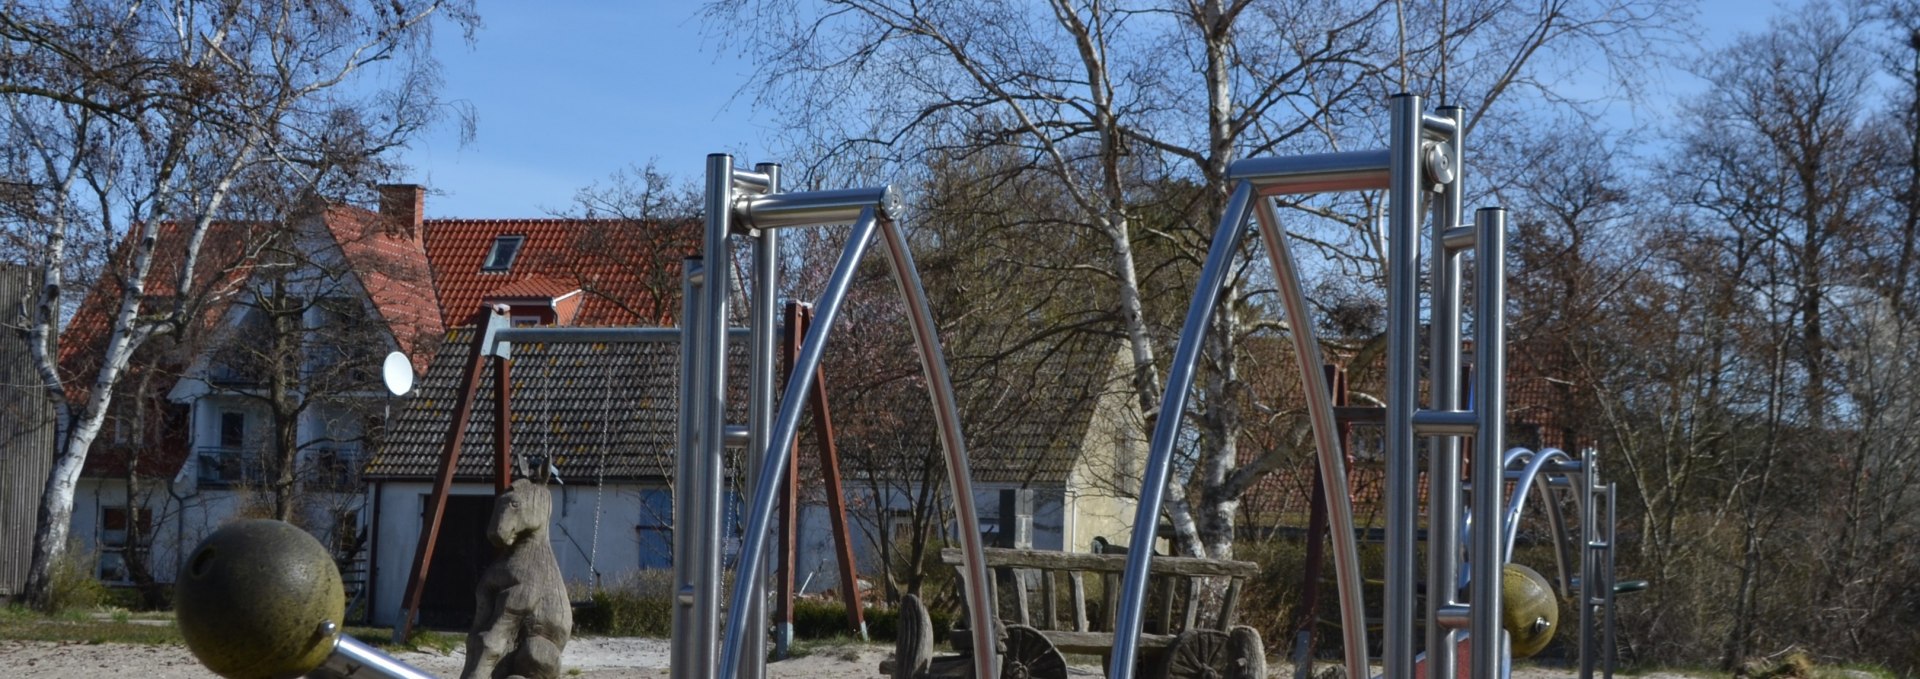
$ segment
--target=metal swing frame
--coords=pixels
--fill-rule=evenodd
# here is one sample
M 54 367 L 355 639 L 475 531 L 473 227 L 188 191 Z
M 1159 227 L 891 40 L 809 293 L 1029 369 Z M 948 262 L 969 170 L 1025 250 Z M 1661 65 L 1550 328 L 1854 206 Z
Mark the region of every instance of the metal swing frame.
M 1317 462 L 1329 489 L 1346 488 L 1346 473 L 1331 401 L 1298 272 L 1271 198 L 1280 195 L 1386 189 L 1388 202 L 1387 269 L 1388 298 L 1386 455 L 1385 677 L 1410 679 L 1414 676 L 1417 491 L 1415 436 L 1429 437 L 1431 544 L 1427 582 L 1457 582 L 1460 566 L 1457 538 L 1463 510 L 1459 454 L 1466 438 L 1474 440 L 1474 487 L 1499 489 L 1502 484 L 1504 389 L 1504 210 L 1481 209 L 1470 227 L 1462 219 L 1464 109 L 1444 106 L 1437 116 L 1425 113 L 1418 95 L 1402 94 L 1392 98 L 1389 149 L 1241 160 L 1228 170 L 1235 187 L 1214 237 L 1185 320 L 1152 438 L 1134 525 L 1153 526 L 1161 510 L 1175 445 L 1206 332 L 1251 217 L 1257 223 L 1288 317 L 1315 437 Z M 1471 631 L 1472 679 L 1499 678 L 1504 635 L 1499 626 L 1499 578 L 1475 578 L 1465 603 L 1443 589 L 1428 598 L 1428 678 L 1453 679 L 1459 631 Z M 1370 677 L 1358 555 L 1350 505 L 1341 493 L 1329 491 L 1328 499 L 1348 677 Z M 1135 531 L 1122 584 L 1110 678 L 1134 677 L 1150 559 L 1151 532 Z M 1433 260 L 1432 403 L 1420 409 L 1417 352 L 1421 221 L 1434 191 L 1437 221 L 1429 231 Z M 1477 406 L 1468 411 L 1459 404 L 1461 255 L 1471 249 L 1477 256 L 1475 346 Z M 1483 531 L 1471 537 L 1470 563 L 1497 564 L 1505 562 L 1499 531 Z M 1473 494 L 1473 513 L 1485 517 L 1504 517 L 1502 499 L 1495 492 Z
M 891 187 L 788 193 L 779 192 L 779 166 L 763 163 L 750 172 L 735 169 L 731 155 L 709 155 L 706 170 L 704 270 L 687 278 L 683 349 L 680 473 L 676 502 L 674 641 L 671 675 L 677 679 L 763 678 L 767 614 L 759 580 L 764 571 L 772 516 L 804 407 L 834 323 L 858 265 L 877 233 L 884 246 L 890 268 L 909 313 L 909 321 L 934 408 L 967 567 L 964 589 L 973 625 L 975 664 L 988 679 L 997 673 L 987 578 L 967 455 L 952 385 L 928 302 L 902 228 L 902 203 Z M 804 338 L 777 410 L 773 399 L 775 302 L 779 274 L 778 233 L 782 228 L 852 224 L 849 238 L 815 306 L 818 326 Z M 727 266 L 735 236 L 751 243 L 749 423 L 742 429 L 724 422 L 727 402 L 724 329 L 734 280 Z M 721 570 L 720 527 L 724 447 L 731 441 L 748 446 L 748 485 L 753 488 L 724 636 L 717 640 Z

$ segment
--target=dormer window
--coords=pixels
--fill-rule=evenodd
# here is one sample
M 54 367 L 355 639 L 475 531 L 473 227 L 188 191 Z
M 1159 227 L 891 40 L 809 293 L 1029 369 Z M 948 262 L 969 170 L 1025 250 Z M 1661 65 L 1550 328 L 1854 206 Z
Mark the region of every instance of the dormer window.
M 505 272 L 510 270 L 514 260 L 520 251 L 525 239 L 525 235 L 503 235 L 496 238 L 481 268 L 481 272 Z

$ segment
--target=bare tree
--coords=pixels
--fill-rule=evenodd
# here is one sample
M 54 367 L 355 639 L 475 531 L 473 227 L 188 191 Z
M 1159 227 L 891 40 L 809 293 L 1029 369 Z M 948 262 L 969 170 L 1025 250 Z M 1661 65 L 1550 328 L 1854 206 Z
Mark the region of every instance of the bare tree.
M 217 263 L 201 255 L 211 223 L 228 217 L 231 201 L 256 186 L 294 184 L 298 194 L 376 178 L 344 172 L 346 158 L 377 159 L 435 116 L 433 63 L 424 56 L 435 15 L 444 15 L 468 30 L 477 22 L 469 3 L 458 1 L 218 3 L 187 0 L 162 5 L 98 0 L 50 6 L 11 5 L 0 11 L 0 99 L 4 99 L 5 176 L 31 197 L 12 201 L 45 279 L 33 324 L 37 368 L 57 409 L 58 449 L 39 514 L 27 598 L 37 605 L 47 605 L 48 567 L 65 547 L 76 479 L 132 357 L 149 340 L 201 322 L 204 310 L 235 291 Z M 50 342 L 71 299 L 66 273 L 89 255 L 78 248 L 98 243 L 121 244 L 103 273 L 109 284 L 95 286 L 103 311 L 96 322 L 101 346 L 55 348 Z M 394 65 L 389 86 L 357 90 L 361 71 L 380 63 Z M 92 353 L 95 359 L 62 366 L 65 352 Z

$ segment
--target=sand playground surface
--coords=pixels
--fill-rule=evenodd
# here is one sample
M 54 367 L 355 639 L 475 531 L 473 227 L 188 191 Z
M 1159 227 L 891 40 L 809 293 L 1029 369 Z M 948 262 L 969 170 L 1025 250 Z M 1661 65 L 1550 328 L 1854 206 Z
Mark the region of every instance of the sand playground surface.
M 0 677 L 95 679 L 218 679 L 194 660 L 184 646 L 12 641 L 0 641 Z M 650 679 L 667 677 L 671 643 L 665 639 L 581 637 L 570 642 L 563 656 L 568 676 L 590 679 Z M 772 679 L 815 677 L 830 679 L 881 679 L 880 663 L 892 654 L 890 644 L 850 644 L 812 647 L 808 656 L 769 663 L 767 675 Z M 464 654 L 457 650 L 449 654 L 403 652 L 397 658 L 436 677 L 457 678 L 464 662 Z M 1513 673 L 1513 679 L 1569 679 L 1575 673 L 1556 669 L 1518 668 Z M 1097 664 L 1070 668 L 1072 679 L 1096 679 L 1103 676 Z M 1273 679 L 1290 679 L 1291 671 L 1285 664 L 1269 660 Z M 1639 679 L 1685 679 L 1679 675 L 1649 674 Z

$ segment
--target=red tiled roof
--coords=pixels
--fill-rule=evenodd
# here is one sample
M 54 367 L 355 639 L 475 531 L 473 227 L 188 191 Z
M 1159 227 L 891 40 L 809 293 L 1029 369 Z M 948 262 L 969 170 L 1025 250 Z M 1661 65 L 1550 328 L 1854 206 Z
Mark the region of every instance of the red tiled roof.
M 440 298 L 444 324 L 449 327 L 467 325 L 485 298 L 505 292 L 552 289 L 548 284 L 521 282 L 535 275 L 585 292 L 585 301 L 573 324 L 595 326 L 670 325 L 677 314 L 682 258 L 700 253 L 698 222 L 648 223 L 621 220 L 536 219 L 532 220 L 478 220 L 432 219 L 423 221 L 424 242 Z M 482 265 L 498 236 L 525 236 L 511 268 L 504 272 L 482 272 Z
M 497 288 L 486 294 L 484 299 L 557 299 L 580 291 L 580 287 L 575 284 L 555 279 L 542 274 L 532 274 Z
M 333 206 L 326 211 L 326 223 L 372 301 L 376 312 L 386 324 L 400 350 L 412 358 L 416 373 L 424 373 L 444 329 L 431 269 L 424 249 L 419 240 L 406 230 L 393 228 L 377 213 L 353 206 Z
M 324 222 L 371 299 L 376 313 L 393 335 L 400 348 L 414 358 L 416 370 L 424 372 L 444 331 L 426 257 L 420 242 L 404 229 L 393 229 L 375 212 L 351 206 L 329 206 L 323 214 Z M 260 222 L 220 222 L 209 224 L 195 269 L 194 296 L 199 300 L 198 323 L 189 334 L 210 329 L 219 322 L 249 274 L 256 251 L 251 248 L 271 225 Z M 61 335 L 60 361 L 70 397 L 76 402 L 86 398 L 103 356 L 113 315 L 117 312 L 122 289 L 111 268 L 89 292 Z M 154 263 L 145 288 L 142 311 L 158 311 L 176 297 L 178 271 L 184 260 L 186 224 L 168 221 L 159 227 Z M 197 346 L 195 342 L 178 343 L 178 338 L 164 338 L 142 347 L 127 375 L 143 370 L 160 370 L 169 383 L 155 386 L 163 394 L 181 368 L 194 358 L 179 351 Z M 188 454 L 184 440 L 177 445 L 165 445 L 150 453 L 153 464 L 177 470 Z M 104 473 L 119 464 L 107 445 L 100 443 L 89 454 L 85 474 Z M 114 261 L 125 261 L 134 240 L 132 235 Z M 141 459 L 142 474 L 149 471 L 149 458 Z
M 119 274 L 132 254 L 138 231 L 130 234 L 60 334 L 59 361 L 70 399 L 77 402 L 87 399 L 108 339 L 112 317 L 118 312 L 122 291 Z M 218 320 L 229 298 L 249 272 L 250 253 L 246 246 L 266 225 L 250 222 L 214 222 L 208 226 L 199 255 L 193 286 L 197 298 L 205 301 L 197 330 L 202 330 Z M 186 249 L 186 224 L 166 221 L 157 227 L 156 247 L 140 310 L 150 314 L 173 302 L 176 295 L 179 270 Z

